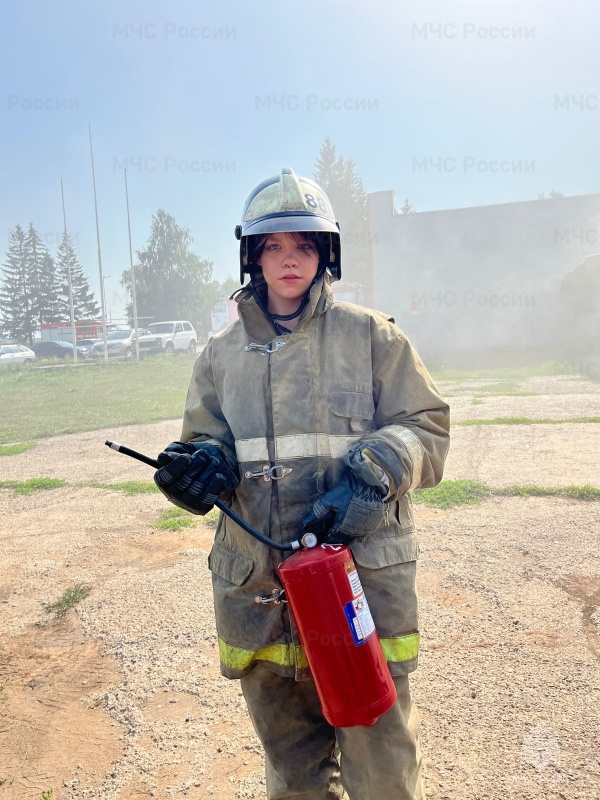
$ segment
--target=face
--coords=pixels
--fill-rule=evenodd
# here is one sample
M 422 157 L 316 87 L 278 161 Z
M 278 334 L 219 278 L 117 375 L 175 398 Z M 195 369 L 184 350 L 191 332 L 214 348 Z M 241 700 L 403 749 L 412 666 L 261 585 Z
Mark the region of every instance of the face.
M 292 313 L 298 308 L 299 303 L 309 289 L 318 269 L 319 257 L 314 245 L 304 239 L 301 233 L 273 233 L 267 240 L 258 262 L 262 268 L 263 275 L 268 288 L 268 302 L 271 313 L 285 314 Z

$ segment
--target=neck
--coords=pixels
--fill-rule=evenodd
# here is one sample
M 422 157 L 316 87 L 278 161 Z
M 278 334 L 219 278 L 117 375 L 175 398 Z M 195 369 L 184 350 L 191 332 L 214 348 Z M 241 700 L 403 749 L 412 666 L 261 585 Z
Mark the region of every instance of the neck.
M 287 300 L 284 298 L 274 297 L 269 294 L 267 301 L 267 306 L 269 313 L 279 315 L 287 315 L 292 314 L 300 308 L 303 298 L 291 300 Z M 283 320 L 282 323 L 290 329 L 296 325 L 298 320 L 298 316 L 290 320 Z
M 284 320 L 278 321 L 280 325 L 290 330 L 294 330 L 297 327 L 299 319 L 299 316 L 289 320 Z

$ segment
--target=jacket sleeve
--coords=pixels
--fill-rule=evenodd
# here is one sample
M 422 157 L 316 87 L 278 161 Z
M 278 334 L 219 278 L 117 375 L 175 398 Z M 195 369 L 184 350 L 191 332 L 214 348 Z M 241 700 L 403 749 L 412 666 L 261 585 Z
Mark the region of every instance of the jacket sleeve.
M 441 397 L 422 361 L 404 334 L 394 326 L 391 338 L 388 331 L 387 341 L 374 348 L 373 367 L 373 385 L 376 429 L 365 434 L 344 459 L 347 463 L 361 459 L 367 468 L 373 469 L 370 461 L 385 472 L 383 483 L 389 486 L 388 498 L 396 499 L 411 489 L 433 487 L 440 482 L 449 445 L 450 410 L 448 404 Z
M 182 442 L 206 442 L 222 448 L 226 459 L 232 468 L 237 467 L 234 438 L 230 428 L 223 414 L 214 381 L 211 362 L 212 350 L 210 341 L 197 360 L 195 364 L 186 400 L 181 438 Z

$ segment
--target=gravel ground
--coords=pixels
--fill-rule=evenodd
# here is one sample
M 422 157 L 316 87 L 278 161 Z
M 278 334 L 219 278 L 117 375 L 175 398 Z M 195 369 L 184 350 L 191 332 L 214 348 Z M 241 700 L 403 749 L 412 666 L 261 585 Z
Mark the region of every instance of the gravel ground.
M 445 478 L 480 480 L 496 488 L 519 484 L 538 484 L 544 486 L 562 486 L 587 484 L 598 486 L 600 471 L 600 424 L 596 423 L 581 424 L 457 426 L 452 430 L 452 444 L 446 464 Z
M 42 792 L 53 789 L 53 800 L 133 800 L 139 798 L 265 798 L 261 750 L 249 722 L 237 682 L 220 678 L 207 557 L 214 532 L 200 521 L 176 534 L 154 528 L 166 501 L 159 495 L 133 495 L 79 485 L 151 479 L 150 469 L 102 446 L 111 437 L 153 456 L 180 433 L 177 420 L 158 424 L 58 437 L 42 441 L 33 451 L 1 460 L 3 481 L 45 476 L 63 478 L 68 486 L 25 497 L 0 489 L 0 618 L 0 800 L 40 800 Z M 421 712 L 427 794 L 434 800 L 589 800 L 600 795 L 600 563 L 598 555 L 600 503 L 553 498 L 490 498 L 479 505 L 444 511 L 417 507 L 421 547 L 419 574 L 423 638 L 421 663 L 411 682 Z M 600 484 L 597 424 L 456 427 L 446 478 L 477 478 L 496 486 L 534 482 L 546 485 Z M 489 416 L 533 416 L 520 402 L 541 402 L 561 419 L 599 412 L 572 412 L 575 405 L 599 408 L 600 385 L 545 377 L 524 382 L 519 389 L 546 392 L 543 397 L 488 398 L 510 410 Z M 42 608 L 78 582 L 91 586 L 91 594 L 61 621 L 54 621 Z M 471 406 L 479 387 L 459 399 Z
M 450 399 L 454 422 L 477 419 L 490 419 L 506 417 L 523 417 L 536 420 L 547 419 L 553 420 L 578 419 L 592 417 L 600 417 L 600 395 L 559 394 L 561 395 L 521 396 L 481 396 L 474 399 L 467 397 L 455 397 Z

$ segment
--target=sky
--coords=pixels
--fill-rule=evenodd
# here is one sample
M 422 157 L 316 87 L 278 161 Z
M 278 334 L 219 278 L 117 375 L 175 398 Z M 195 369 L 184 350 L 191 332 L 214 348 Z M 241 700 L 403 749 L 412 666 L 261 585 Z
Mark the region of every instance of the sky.
M 516 2 L 305 0 L 301 3 L 261 2 L 115 2 L 19 2 L 4 0 L 0 12 L 1 59 L 0 238 L 5 253 L 13 226 L 33 224 L 54 254 L 63 230 L 60 184 L 63 180 L 68 229 L 93 290 L 100 295 L 89 136 L 92 132 L 103 274 L 108 318 L 119 322 L 128 298 L 118 281 L 130 264 L 123 170 L 127 168 L 133 251 L 143 249 L 150 233 L 152 215 L 162 207 L 193 234 L 193 250 L 213 262 L 216 280 L 238 276 L 238 245 L 233 235 L 246 196 L 257 183 L 286 166 L 311 177 L 323 141 L 330 136 L 340 156 L 352 159 L 367 191 L 393 190 L 397 209 L 406 197 L 420 211 L 528 200 L 555 189 L 571 196 L 600 192 L 600 49 L 598 45 L 600 6 L 588 0 L 520 0 Z

